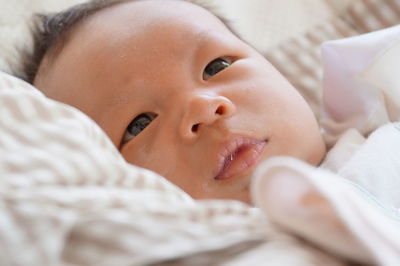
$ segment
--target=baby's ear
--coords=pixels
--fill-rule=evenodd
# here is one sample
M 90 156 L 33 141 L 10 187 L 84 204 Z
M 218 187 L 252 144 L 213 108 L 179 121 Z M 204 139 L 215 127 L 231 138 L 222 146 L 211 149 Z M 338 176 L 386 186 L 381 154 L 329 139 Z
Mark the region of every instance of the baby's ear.
M 368 256 L 368 251 L 359 243 L 341 220 L 340 215 L 329 200 L 314 185 L 306 175 L 314 175 L 319 173 L 316 169 L 300 161 L 290 158 L 281 157 L 268 160 L 258 168 L 253 179 L 252 188 L 252 195 L 255 205 L 263 210 L 272 221 L 288 231 L 313 243 L 343 257 L 361 262 L 367 262 L 372 260 Z M 323 179 L 328 177 L 320 176 L 315 178 Z

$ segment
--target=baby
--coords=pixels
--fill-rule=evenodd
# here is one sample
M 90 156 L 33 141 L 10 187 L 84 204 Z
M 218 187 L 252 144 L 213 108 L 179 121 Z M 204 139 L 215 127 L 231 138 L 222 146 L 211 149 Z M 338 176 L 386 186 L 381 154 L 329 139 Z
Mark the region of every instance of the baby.
M 234 33 L 223 20 L 204 7 L 185 0 L 137 0 L 127 1 L 116 0 L 107 2 L 101 1 L 79 6 L 54 16 L 47 23 L 37 39 L 31 82 L 50 98 L 76 107 L 92 118 L 106 133 L 128 162 L 154 171 L 162 175 L 197 199 L 212 198 L 235 199 L 250 203 L 249 187 L 252 173 L 261 161 L 276 155 L 289 155 L 315 165 L 319 165 L 326 151 L 317 121 L 309 106 L 298 92 L 266 59 Z

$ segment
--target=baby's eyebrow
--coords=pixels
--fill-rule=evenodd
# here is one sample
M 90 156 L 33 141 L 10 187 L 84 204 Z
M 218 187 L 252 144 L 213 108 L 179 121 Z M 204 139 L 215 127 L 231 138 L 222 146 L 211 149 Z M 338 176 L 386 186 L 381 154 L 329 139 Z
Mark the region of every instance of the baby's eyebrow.
M 195 36 L 195 37 L 197 41 L 198 46 L 201 46 L 208 42 L 211 37 L 209 32 L 204 30 L 205 31 L 199 31 Z
M 212 34 L 215 32 L 211 31 L 212 32 L 204 30 L 199 32 L 195 35 L 196 41 L 196 51 L 197 49 L 199 50 L 211 42 L 216 42 L 218 38 L 217 38 L 216 34 Z

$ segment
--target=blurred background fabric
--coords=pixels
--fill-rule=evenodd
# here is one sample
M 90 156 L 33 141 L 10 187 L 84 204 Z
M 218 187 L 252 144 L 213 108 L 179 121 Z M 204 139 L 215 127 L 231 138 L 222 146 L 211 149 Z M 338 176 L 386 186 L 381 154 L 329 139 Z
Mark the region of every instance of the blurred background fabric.
M 305 32 L 310 28 L 323 21 L 340 13 L 347 8 L 350 3 L 355 1 L 345 0 L 208 0 L 216 6 L 232 20 L 243 37 L 256 47 L 260 52 L 265 52 L 291 37 Z

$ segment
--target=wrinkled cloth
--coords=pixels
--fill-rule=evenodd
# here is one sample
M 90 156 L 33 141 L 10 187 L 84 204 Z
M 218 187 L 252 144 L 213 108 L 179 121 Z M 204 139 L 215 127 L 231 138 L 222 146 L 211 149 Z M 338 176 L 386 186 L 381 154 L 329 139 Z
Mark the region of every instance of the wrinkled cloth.
M 88 117 L 75 108 L 49 99 L 27 83 L 0 72 L 0 265 L 15 266 L 68 266 L 162 265 L 187 266 L 220 265 L 227 266 L 256 265 L 343 266 L 348 265 L 341 257 L 332 255 L 304 242 L 272 225 L 264 214 L 258 209 L 236 201 L 222 200 L 208 200 L 196 201 L 166 179 L 150 171 L 136 167 L 126 162 L 103 131 Z
M 398 58 L 400 57 L 400 25 L 354 37 L 330 41 L 323 43 L 321 48 L 323 67 L 323 102 L 321 123 L 326 142 L 330 148 L 344 132 L 351 128 L 357 129 L 362 135 L 366 136 L 384 123 L 400 121 L 400 84 L 398 72 L 400 66 Z
M 328 42 L 323 47 L 325 73 L 324 86 L 324 116 L 322 123 L 324 136 L 330 149 L 320 167 L 311 166 L 296 159 L 283 157 L 271 159 L 262 164 L 255 174 L 252 186 L 252 194 L 254 202 L 269 215 L 272 220 L 289 231 L 348 259 L 361 263 L 384 265 L 400 265 L 400 103 L 400 79 L 398 74 L 400 53 L 400 25 L 377 32 L 341 40 Z
M 334 253 L 360 263 L 371 263 L 381 265 L 400 265 L 400 196 L 398 192 L 400 188 L 400 123 L 384 125 L 374 132 L 366 140 L 355 130 L 348 131 L 339 140 L 336 145 L 328 154 L 326 159 L 320 168 L 313 167 L 296 159 L 283 157 L 268 160 L 258 169 L 255 175 L 252 190 L 255 203 L 268 214 L 270 218 L 290 231 L 328 249 Z
M 265 238 L 265 218 L 255 209 L 238 202 L 196 202 L 184 192 L 157 174 L 128 164 L 102 130 L 89 118 L 74 108 L 51 100 L 29 85 L 13 77 L 0 73 L 0 265 L 53 265 L 146 265 L 199 253 L 219 250 Z

